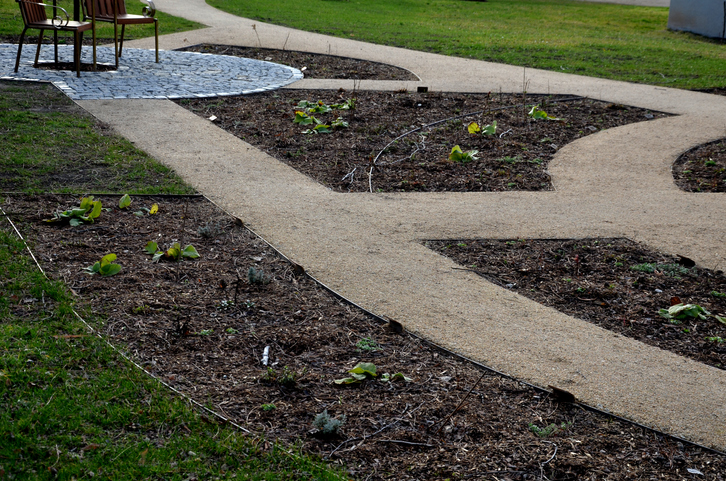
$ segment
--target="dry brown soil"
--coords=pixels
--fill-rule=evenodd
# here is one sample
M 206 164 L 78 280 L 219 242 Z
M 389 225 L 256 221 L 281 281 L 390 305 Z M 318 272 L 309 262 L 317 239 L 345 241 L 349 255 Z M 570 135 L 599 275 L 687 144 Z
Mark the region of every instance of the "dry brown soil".
M 709 479 L 723 479 L 726 463 L 724 457 L 573 404 L 558 401 L 546 393 L 481 368 L 435 348 L 405 332 L 397 332 L 371 316 L 343 302 L 304 276 L 296 276 L 291 266 L 237 222 L 201 198 L 135 197 L 129 210 L 116 209 L 119 196 L 100 198 L 107 209 L 95 223 L 76 227 L 42 223 L 54 211 L 76 206 L 79 198 L 67 195 L 41 196 L 10 196 L 3 206 L 29 240 L 38 259 L 51 277 L 64 280 L 83 304 L 104 320 L 99 330 L 149 371 L 201 402 L 207 403 L 248 429 L 285 442 L 301 442 L 306 449 L 334 462 L 346 465 L 355 479 L 428 480 L 453 479 L 509 480 L 656 479 L 689 479 L 688 469 L 697 469 Z M 202 256 L 195 260 L 153 262 L 143 248 L 150 239 L 165 248 L 175 241 L 193 245 Z M 401 373 L 412 380 L 386 382 L 372 378 L 350 386 L 336 385 L 358 362 L 373 362 L 379 375 Z M 585 249 L 578 273 L 572 264 L 547 254 L 540 261 L 546 270 L 569 266 L 568 275 L 584 286 L 592 252 Z M 81 272 L 109 252 L 117 253 L 122 272 L 111 278 Z M 347 418 L 336 435 L 322 436 L 312 425 L 316 415 L 326 410 L 331 416 Z M 31 319 L 41 305 L 19 302 L 14 311 Z M 267 283 L 251 284 L 248 278 L 250 267 L 264 274 Z M 133 214 L 156 203 L 160 212 L 154 216 Z M 261 362 L 266 348 L 270 348 L 268 367 Z M 667 340 L 671 330 L 653 331 Z M 503 276 L 518 283 L 517 271 Z M 641 249 L 639 255 L 662 259 Z M 518 252 L 530 251 L 517 245 Z

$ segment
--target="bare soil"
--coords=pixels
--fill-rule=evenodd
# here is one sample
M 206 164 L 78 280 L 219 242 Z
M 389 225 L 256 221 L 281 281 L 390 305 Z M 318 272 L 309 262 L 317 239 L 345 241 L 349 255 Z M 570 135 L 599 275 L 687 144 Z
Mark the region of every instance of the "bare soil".
M 709 193 L 720 192 L 726 192 L 726 139 L 722 139 L 692 149 L 680 156 L 674 164 L 673 173 L 676 184 L 683 190 L 690 192 L 705 192 Z
M 547 167 L 555 152 L 570 142 L 608 128 L 666 117 L 663 113 L 582 98 L 526 95 L 344 91 L 281 90 L 271 93 L 238 97 L 178 100 L 179 104 L 205 118 L 214 117 L 217 125 L 332 189 L 341 192 L 455 191 L 460 192 L 519 190 L 535 191 L 552 189 Z M 339 104 L 355 98 L 355 110 L 332 109 L 329 113 L 307 113 L 326 125 L 332 125 L 337 118 L 347 122 L 348 128 L 334 128 L 331 133 L 303 133 L 315 126 L 294 123 L 299 101 L 321 102 L 327 105 Z M 492 135 L 473 134 L 467 129 L 473 121 L 483 128 L 496 122 L 496 133 Z M 455 161 L 448 158 L 455 145 L 464 153 L 474 151 L 474 159 Z M 529 114 L 535 104 L 553 119 L 534 120 Z
M 381 63 L 330 55 L 314 54 L 296 51 L 210 44 L 203 44 L 183 48 L 178 50 L 242 57 L 271 62 L 293 67 L 301 70 L 305 78 L 314 79 L 401 80 L 419 80 L 417 76 L 405 69 Z
M 720 270 L 716 272 L 696 266 L 687 258 L 662 255 L 628 239 L 593 239 L 559 240 L 526 239 L 490 240 L 431 241 L 428 246 L 495 283 L 550 307 L 618 333 L 722 369 L 726 368 L 726 324 L 711 316 L 670 320 L 659 315 L 660 310 L 679 303 L 699 305 L 712 314 L 726 316 L 726 278 Z
M 41 222 L 54 212 L 78 205 L 78 198 L 68 195 L 8 196 L 3 206 L 26 236 L 49 276 L 64 280 L 78 296 L 82 311 L 87 309 L 103 319 L 100 331 L 156 376 L 253 431 L 289 443 L 300 442 L 306 450 L 347 467 L 355 480 L 430 480 L 453 479 L 500 480 L 562 480 L 691 479 L 688 469 L 701 471 L 707 479 L 724 480 L 726 457 L 554 398 L 547 393 L 478 367 L 389 326 L 341 301 L 294 269 L 258 238 L 203 198 L 136 197 L 128 210 L 117 209 L 118 196 L 101 197 L 106 210 L 95 223 L 71 228 Z M 582 259 L 577 272 L 570 253 L 542 256 L 537 265 L 541 272 L 569 267 L 568 276 L 593 292 L 602 290 L 599 282 L 584 283 L 596 265 L 597 252 L 579 247 Z M 195 246 L 201 258 L 153 263 L 143 247 L 152 239 L 165 249 L 174 241 Z M 346 387 L 334 383 L 360 362 L 374 363 L 379 375 L 401 373 L 411 379 L 386 382 L 372 378 Z M 109 252 L 117 253 L 122 272 L 109 278 L 81 272 Z M 337 434 L 324 435 L 312 425 L 315 417 L 325 411 L 334 418 L 347 417 Z M 41 301 L 18 300 L 15 311 L 32 319 L 43 307 Z M 621 302 L 640 303 L 639 289 L 622 288 Z M 653 332 L 654 341 L 671 338 L 670 326 Z M 248 278 L 251 267 L 269 282 L 253 284 Z M 158 202 L 160 213 L 150 216 L 141 209 Z M 517 269 L 501 274 L 505 280 L 519 281 Z M 516 242 L 519 252 L 533 252 L 534 245 Z M 656 254 L 639 250 L 638 257 L 663 259 Z M 546 282 L 555 287 L 562 283 L 559 273 Z M 269 355 L 268 367 L 262 364 L 266 347 Z M 552 245 L 555 254 L 566 246 Z M 630 258 L 620 253 L 628 267 Z M 655 287 L 649 279 L 643 286 Z

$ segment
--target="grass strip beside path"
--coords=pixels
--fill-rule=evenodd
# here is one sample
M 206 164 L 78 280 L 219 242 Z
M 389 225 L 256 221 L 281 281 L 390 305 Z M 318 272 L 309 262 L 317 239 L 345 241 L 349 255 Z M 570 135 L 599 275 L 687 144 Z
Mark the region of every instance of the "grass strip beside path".
M 251 0 L 207 0 L 210 5 L 236 15 L 308 31 L 388 45 L 455 56 L 597 77 L 681 88 L 710 88 L 726 86 L 726 43 L 686 33 L 667 30 L 668 8 L 641 7 L 567 0 L 491 0 L 484 2 L 457 0 L 363 0 L 340 1 L 316 0 L 288 0 L 284 2 L 259 2 Z M 283 46 L 270 45 L 261 37 L 262 47 L 279 48 Z
M 145 194 L 157 193 L 172 194 L 194 193 L 194 189 L 187 185 L 172 171 L 132 145 L 129 141 L 115 134 L 77 106 L 53 86 L 42 83 L 0 82 L 0 134 L 0 192 L 58 192 L 79 193 L 83 192 Z

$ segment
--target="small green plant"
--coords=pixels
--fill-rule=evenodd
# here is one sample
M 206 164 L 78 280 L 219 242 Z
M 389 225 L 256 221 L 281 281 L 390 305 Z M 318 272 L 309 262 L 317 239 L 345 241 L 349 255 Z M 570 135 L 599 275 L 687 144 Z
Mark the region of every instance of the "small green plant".
M 661 273 L 673 277 L 677 277 L 680 275 L 684 275 L 693 274 L 692 270 L 675 263 L 657 264 L 659 263 L 642 263 L 630 267 L 631 270 L 648 273 Z
M 276 409 L 276 405 L 273 403 L 265 403 L 267 404 L 262 404 L 261 407 L 263 411 L 271 411 Z
M 359 351 L 373 352 L 381 350 L 380 345 L 373 339 L 368 337 L 364 337 L 357 342 L 356 346 Z
M 340 117 L 336 118 L 332 123 L 331 121 L 331 127 L 334 129 L 347 128 L 349 127 L 349 123 L 345 121 Z
M 450 154 L 448 158 L 450 161 L 466 163 L 478 159 L 475 154 L 479 154 L 477 150 L 472 150 L 467 152 L 463 152 L 459 146 L 455 145 L 452 149 Z
M 285 387 L 291 388 L 295 386 L 298 379 L 305 371 L 301 374 L 299 374 L 287 366 L 284 366 L 281 372 L 276 371 L 273 367 L 268 367 L 265 373 L 261 378 L 261 381 L 272 384 L 278 384 Z
M 198 227 L 197 233 L 200 237 L 210 239 L 208 238 L 213 238 L 223 233 L 223 229 L 220 226 L 219 222 L 212 223 L 208 222 L 203 226 Z
M 214 333 L 213 329 L 205 329 L 198 332 L 198 335 L 203 336 L 208 336 Z
M 498 161 L 509 164 L 514 164 L 518 163 L 522 161 L 522 158 L 519 156 L 513 156 L 515 157 L 509 156 L 505 156 L 505 157 L 497 159 Z
M 297 124 L 304 125 L 309 125 L 313 124 L 317 125 L 321 123 L 315 116 L 309 115 L 303 111 L 297 110 L 299 111 L 295 111 L 295 116 L 293 122 Z
M 110 253 L 104 256 L 103 256 L 101 260 L 95 263 L 91 266 L 83 269 L 86 273 L 93 275 L 98 273 L 105 277 L 108 276 L 112 276 L 118 274 L 122 269 L 120 265 L 112 263 L 117 259 L 116 254 Z
M 365 380 L 378 377 L 376 366 L 372 363 L 362 362 L 357 364 L 354 368 L 348 371 L 352 376 L 350 377 L 334 380 L 335 384 L 343 385 L 358 384 Z M 408 382 L 412 380 L 401 373 L 390 374 L 385 372 L 379 379 L 382 382 L 388 382 L 396 380 L 402 380 Z
M 332 129 L 330 125 L 320 123 L 316 125 L 311 129 L 307 129 L 301 132 L 304 134 L 310 134 L 331 133 Z
M 237 334 L 239 331 L 236 329 L 230 327 L 225 330 L 226 333 L 231 334 Z
M 529 430 L 539 437 L 544 438 L 556 435 L 560 432 L 568 429 L 572 424 L 571 422 L 564 422 L 559 425 L 553 423 L 545 427 L 540 428 L 540 427 L 532 423 L 529 424 Z
M 528 113 L 529 117 L 535 120 L 539 120 L 542 119 L 558 121 L 562 119 L 550 116 L 544 110 L 540 109 L 538 105 L 534 105 Z
M 497 126 L 497 122 L 493 120 L 492 124 L 488 124 L 484 127 L 480 127 L 476 122 L 471 122 L 467 127 L 467 131 L 471 134 L 492 135 L 496 135 Z
M 327 409 L 315 416 L 312 424 L 318 431 L 321 435 L 337 435 L 346 421 L 346 416 L 342 415 L 334 418 L 329 415 Z
M 219 305 L 216 306 L 217 309 L 223 311 L 227 311 L 232 309 L 236 306 L 235 305 L 234 301 L 226 300 L 222 300 Z
M 726 324 L 726 318 L 718 315 L 713 315 L 701 306 L 696 304 L 686 304 L 680 303 L 674 305 L 667 309 L 660 309 L 659 315 L 674 324 L 678 324 L 684 320 L 693 319 L 698 319 L 705 320 L 709 317 L 712 317 L 721 323 Z
M 79 207 L 61 212 L 54 213 L 52 218 L 45 220 L 45 222 L 54 223 L 68 223 L 72 226 L 77 226 L 83 223 L 93 223 L 95 219 L 99 217 L 102 209 L 102 205 L 100 200 L 94 201 L 94 196 L 88 196 L 81 199 Z
M 352 98 L 347 100 L 340 104 L 332 104 L 331 107 L 332 107 L 339 110 L 355 110 L 356 106 L 356 102 L 357 100 L 356 98 Z
M 130 206 L 131 202 L 131 197 L 127 194 L 125 194 L 120 198 L 119 203 L 119 209 L 124 209 Z
M 179 242 L 175 242 L 170 248 L 164 251 L 158 249 L 158 244 L 154 241 L 149 241 L 145 247 L 145 252 L 150 255 L 153 255 L 152 261 L 157 262 L 162 258 L 170 260 L 179 261 L 185 258 L 199 258 L 200 256 L 196 250 L 192 245 L 188 245 L 182 249 Z
M 724 339 L 719 336 L 716 336 L 712 337 L 705 337 L 705 340 L 712 342 L 720 343 L 724 343 Z
M 718 298 L 726 298 L 726 293 L 724 293 L 716 291 L 711 291 L 710 294 L 711 295 Z
M 247 274 L 248 282 L 253 285 L 264 285 L 269 283 L 271 279 L 265 275 L 262 269 L 255 269 L 254 267 L 250 267 Z
M 135 215 L 139 217 L 142 217 L 146 215 L 153 215 L 157 213 L 159 208 L 158 204 L 154 204 L 150 207 L 152 208 L 141 207 L 140 210 L 134 212 L 134 216 Z

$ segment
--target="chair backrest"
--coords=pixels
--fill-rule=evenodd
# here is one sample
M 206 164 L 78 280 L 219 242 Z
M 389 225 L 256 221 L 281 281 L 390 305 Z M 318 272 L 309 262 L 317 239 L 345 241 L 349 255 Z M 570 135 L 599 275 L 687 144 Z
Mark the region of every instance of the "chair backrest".
M 84 4 L 85 14 L 90 17 L 91 7 L 91 2 L 94 3 L 96 17 L 109 18 L 113 18 L 114 12 L 114 2 L 116 5 L 116 11 L 117 15 L 126 15 L 125 0 L 83 0 Z
M 44 6 L 40 0 L 16 0 L 20 8 L 22 17 L 25 25 L 36 23 L 41 23 L 47 20 L 47 14 Z

